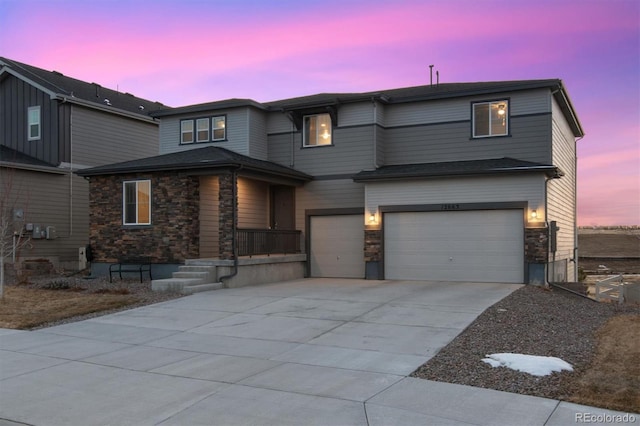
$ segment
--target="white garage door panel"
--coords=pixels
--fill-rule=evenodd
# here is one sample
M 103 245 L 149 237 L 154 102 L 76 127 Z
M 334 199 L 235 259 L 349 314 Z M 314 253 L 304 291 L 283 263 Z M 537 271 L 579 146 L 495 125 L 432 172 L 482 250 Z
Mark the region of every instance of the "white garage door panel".
M 364 278 L 365 268 L 363 247 L 364 243 L 364 224 L 362 215 L 338 215 L 334 216 L 311 216 L 310 233 L 310 251 L 311 277 Z
M 521 210 L 488 210 L 482 211 L 388 213 L 384 215 L 384 230 L 385 278 L 390 279 L 497 282 L 523 283 L 524 267 L 523 215 Z

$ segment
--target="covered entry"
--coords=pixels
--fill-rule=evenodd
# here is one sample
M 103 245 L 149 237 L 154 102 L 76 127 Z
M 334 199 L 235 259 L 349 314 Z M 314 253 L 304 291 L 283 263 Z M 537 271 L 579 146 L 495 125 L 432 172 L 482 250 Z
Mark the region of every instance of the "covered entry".
M 523 213 L 521 209 L 505 210 L 438 211 L 422 212 L 401 212 L 385 213 L 383 221 L 384 233 L 384 277 L 388 279 L 522 283 L 524 279 L 524 234 Z
M 358 215 L 341 215 L 311 216 L 309 228 L 310 232 L 310 276 L 317 277 L 365 278 L 365 265 L 363 253 L 364 226 L 363 215 Z

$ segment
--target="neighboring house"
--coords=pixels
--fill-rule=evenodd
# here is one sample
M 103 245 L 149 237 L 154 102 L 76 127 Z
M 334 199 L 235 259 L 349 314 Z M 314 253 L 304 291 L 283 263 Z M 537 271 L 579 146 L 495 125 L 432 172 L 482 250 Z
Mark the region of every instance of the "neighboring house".
M 266 103 L 237 99 L 183 107 L 152 113 L 160 122 L 160 156 L 86 169 L 77 173 L 91 179 L 91 239 L 98 269 L 126 254 L 152 256 L 155 262 L 173 265 L 200 258 L 234 259 L 241 255 L 302 251 L 305 276 L 389 279 L 530 283 L 576 279 L 576 138 L 583 137 L 583 130 L 561 80 L 537 80 L 429 85 L 364 93 L 322 94 Z
M 20 253 L 20 259 L 47 259 L 56 267 L 77 269 L 83 265 L 79 260 L 79 250 L 85 248 L 89 242 L 89 186 L 86 180 L 77 176 L 73 172 L 82 168 L 158 154 L 158 124 L 148 113 L 167 106 L 105 88 L 95 83 L 89 83 L 65 76 L 55 71 L 48 71 L 8 59 L 0 57 L 0 171 L 4 184 L 11 183 L 12 191 L 1 195 L 11 200 L 13 213 L 22 222 L 31 241 Z

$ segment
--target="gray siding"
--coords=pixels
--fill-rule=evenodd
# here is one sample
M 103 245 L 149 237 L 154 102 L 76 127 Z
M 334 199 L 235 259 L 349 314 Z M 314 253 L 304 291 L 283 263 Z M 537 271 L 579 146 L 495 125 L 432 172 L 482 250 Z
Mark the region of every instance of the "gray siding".
M 228 149 L 244 155 L 250 155 L 250 148 L 249 141 L 252 128 L 250 124 L 250 114 L 251 108 L 234 108 L 234 109 L 206 112 L 194 114 L 166 117 L 161 119 L 159 136 L 160 142 L 160 153 L 162 154 L 182 151 L 210 146 L 216 146 Z M 220 115 L 226 115 L 226 140 L 213 142 L 202 143 L 180 144 L 180 120 L 185 119 L 217 116 Z M 258 154 L 260 153 L 259 144 L 256 147 Z M 256 125 L 260 127 L 259 121 Z
M 306 184 L 302 187 L 296 188 L 296 229 L 302 230 L 306 235 L 305 224 L 305 210 L 310 209 L 362 208 L 364 204 L 364 184 L 355 183 L 350 179 L 338 179 L 336 180 L 329 180 L 313 181 Z M 303 234 L 303 241 L 305 237 Z
M 267 122 L 266 124 L 267 117 L 266 113 L 252 109 L 248 111 L 249 141 L 249 154 L 251 157 L 263 160 L 267 160 L 268 156 L 267 147 Z
M 217 258 L 219 254 L 219 191 L 218 178 L 215 176 L 200 177 L 200 209 L 199 213 L 200 233 L 200 257 L 205 258 Z
M 110 114 L 78 106 L 72 106 L 72 126 L 71 131 L 72 135 L 73 163 L 79 166 L 94 166 L 152 156 L 158 154 L 158 127 L 155 123 L 136 120 Z
M 549 151 L 551 138 L 550 121 L 550 114 L 511 118 L 511 136 L 490 138 L 471 138 L 471 121 L 417 126 L 387 128 L 385 132 L 385 148 L 384 157 L 385 165 L 455 161 L 510 157 L 524 160 L 547 163 L 551 160 Z
M 349 174 L 365 169 L 371 169 L 373 164 L 373 147 L 371 142 L 373 133 L 373 125 L 347 128 L 335 128 L 333 134 L 333 145 L 307 148 L 302 148 L 301 133 L 269 135 L 269 160 L 288 166 L 292 166 L 301 171 L 314 176 L 319 176 Z
M 58 101 L 52 100 L 48 94 L 13 76 L 9 76 L 0 81 L 0 143 L 13 149 L 57 166 L 61 162 L 68 161 L 68 140 L 60 140 L 58 109 Z M 28 141 L 27 116 L 27 109 L 32 106 L 41 106 L 41 139 Z
M 53 240 L 39 239 L 32 240 L 30 246 L 23 249 L 20 254 L 20 258 L 50 258 L 55 261 L 72 263 L 63 265 L 69 267 L 77 267 L 78 255 L 78 247 L 84 247 L 89 241 L 88 184 L 85 179 L 67 174 L 58 174 L 28 171 L 17 169 L 7 172 L 5 168 L 3 178 L 13 179 L 13 192 L 11 199 L 16 201 L 16 206 L 24 209 L 26 223 L 39 224 L 43 230 L 47 225 L 56 227 L 57 238 Z
M 266 229 L 269 225 L 269 183 L 238 177 L 238 228 L 253 228 Z
M 549 182 L 548 195 L 548 220 L 557 222 L 560 229 L 557 236 L 557 248 L 555 260 L 570 259 L 574 258 L 574 249 L 577 245 L 576 236 L 576 179 L 576 147 L 575 140 L 567 122 L 554 100 L 553 104 L 554 110 L 552 123 L 553 127 L 553 146 L 552 150 L 553 164 L 559 167 L 564 173 L 563 177 Z M 567 281 L 576 281 L 576 263 L 568 263 Z

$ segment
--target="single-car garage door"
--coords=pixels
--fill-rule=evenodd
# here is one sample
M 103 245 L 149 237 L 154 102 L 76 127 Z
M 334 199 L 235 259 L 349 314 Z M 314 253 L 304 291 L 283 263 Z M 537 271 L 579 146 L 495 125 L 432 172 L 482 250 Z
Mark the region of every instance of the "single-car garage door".
M 317 277 L 364 278 L 365 273 L 364 252 L 364 224 L 362 215 L 335 215 L 333 216 L 311 216 L 310 221 L 310 257 L 311 277 Z
M 521 283 L 524 279 L 524 255 L 523 214 L 522 210 L 484 210 L 478 211 L 384 213 L 384 273 L 386 279 L 428 280 Z

